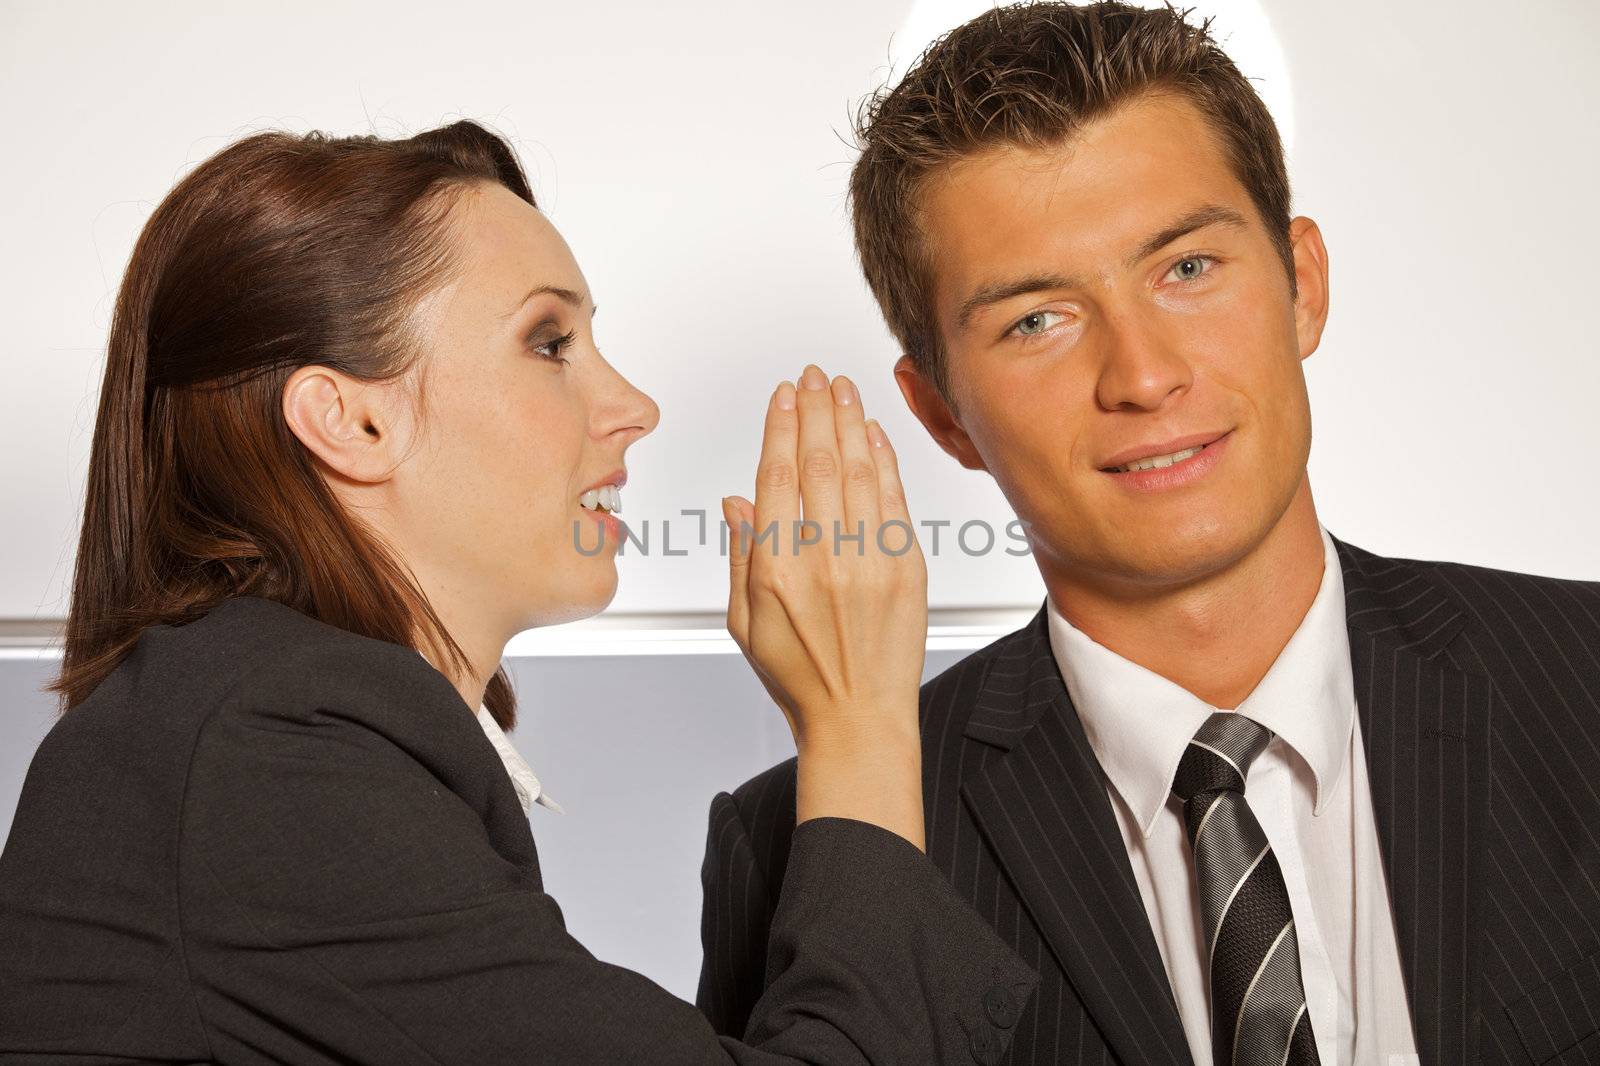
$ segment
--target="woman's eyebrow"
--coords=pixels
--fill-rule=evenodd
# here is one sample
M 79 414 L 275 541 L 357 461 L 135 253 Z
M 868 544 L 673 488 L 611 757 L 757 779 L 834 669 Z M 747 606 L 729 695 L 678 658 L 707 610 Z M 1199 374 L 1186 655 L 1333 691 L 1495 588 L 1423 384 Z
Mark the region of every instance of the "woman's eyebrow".
M 541 295 L 553 295 L 574 307 L 581 307 L 586 300 L 585 296 L 573 290 L 558 286 L 550 285 L 540 285 L 533 288 L 514 306 L 504 314 L 503 318 L 511 317 L 531 300 Z

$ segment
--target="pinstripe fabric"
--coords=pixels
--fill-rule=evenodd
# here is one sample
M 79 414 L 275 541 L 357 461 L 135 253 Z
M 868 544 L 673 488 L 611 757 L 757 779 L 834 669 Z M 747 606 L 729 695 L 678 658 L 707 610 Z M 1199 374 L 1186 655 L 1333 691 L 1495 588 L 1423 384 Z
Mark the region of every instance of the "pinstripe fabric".
M 1421 1062 L 1435 1066 L 1600 1063 L 1600 584 L 1516 574 L 1451 563 L 1384 558 L 1336 540 L 1344 578 L 1353 672 L 1380 842 Z M 1185 1038 L 1101 775 L 1051 655 L 1043 606 L 1029 625 L 975 653 L 924 685 L 922 695 L 928 851 L 956 887 L 1043 978 L 1018 1019 L 1006 1064 L 1190 1064 Z M 700 1004 L 720 1031 L 739 1032 L 760 988 L 765 936 L 794 824 L 793 760 L 716 799 L 702 876 L 706 894 Z

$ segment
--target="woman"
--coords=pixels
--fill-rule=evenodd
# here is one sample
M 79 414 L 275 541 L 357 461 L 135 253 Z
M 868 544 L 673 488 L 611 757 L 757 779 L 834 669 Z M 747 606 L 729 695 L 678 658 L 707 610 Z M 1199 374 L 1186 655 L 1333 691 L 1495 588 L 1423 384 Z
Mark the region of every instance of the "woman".
M 717 1038 L 698 1012 L 638 975 L 596 960 L 565 932 L 558 904 L 543 891 L 530 827 L 493 740 L 516 716 L 500 654 L 516 631 L 598 613 L 615 592 L 616 494 L 626 448 L 656 426 L 657 407 L 606 364 L 591 339 L 592 296 L 565 243 L 539 211 L 509 147 L 479 126 L 463 121 L 402 141 L 261 133 L 225 149 L 186 176 L 153 214 L 135 249 L 118 297 L 96 427 L 60 691 L 67 710 L 33 758 L 0 870 L 0 1062 L 449 1063 L 871 1063 L 987 1060 L 998 1050 L 981 1008 L 990 987 L 1030 990 L 1035 976 L 956 897 L 923 856 L 917 700 L 925 623 L 921 553 L 795 551 L 795 520 L 906 521 L 893 455 L 848 382 L 807 367 L 800 390 L 782 382 L 770 401 L 754 503 L 732 497 L 729 629 L 790 721 L 800 757 L 799 827 L 774 927 L 767 992 L 741 1044 Z M 751 533 L 775 521 L 782 551 L 751 551 Z

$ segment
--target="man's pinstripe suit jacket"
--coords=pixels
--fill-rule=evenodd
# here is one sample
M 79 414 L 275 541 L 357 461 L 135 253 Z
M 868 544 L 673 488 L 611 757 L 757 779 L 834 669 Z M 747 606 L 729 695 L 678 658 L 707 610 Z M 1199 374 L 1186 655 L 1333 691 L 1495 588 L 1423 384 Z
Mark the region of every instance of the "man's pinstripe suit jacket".
M 1383 857 L 1420 1058 L 1428 1066 L 1600 1063 L 1600 583 L 1545 578 L 1452 563 L 1384 558 L 1336 540 L 1344 577 L 1353 672 Z M 1006 1062 L 1016 1064 L 1190 1064 L 1185 1037 L 1100 771 L 1051 654 L 1043 605 L 1030 624 L 970 656 L 923 686 L 921 694 L 928 852 L 956 887 L 1043 977 L 1034 996 L 1016 1019 Z M 738 1033 L 763 984 L 767 927 L 781 885 L 795 816 L 792 759 L 713 801 L 704 869 L 703 968 L 698 1001 L 719 1031 Z

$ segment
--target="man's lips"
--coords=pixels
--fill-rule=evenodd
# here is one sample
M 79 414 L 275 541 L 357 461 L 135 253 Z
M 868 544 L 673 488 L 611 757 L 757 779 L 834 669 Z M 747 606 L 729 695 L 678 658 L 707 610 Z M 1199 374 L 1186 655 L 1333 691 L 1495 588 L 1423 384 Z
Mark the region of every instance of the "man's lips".
M 1100 470 L 1107 472 L 1122 472 L 1116 469 L 1136 461 L 1171 455 L 1193 448 L 1212 444 L 1227 434 L 1230 430 L 1214 430 L 1191 434 L 1166 441 L 1141 444 L 1127 448 L 1111 456 L 1098 465 Z
M 1178 454 L 1185 456 L 1166 465 L 1128 470 L 1109 469 L 1104 471 L 1113 484 L 1124 490 L 1142 493 L 1152 493 L 1174 490 L 1199 482 L 1223 461 L 1232 439 L 1232 430 L 1213 440 L 1178 449 Z

